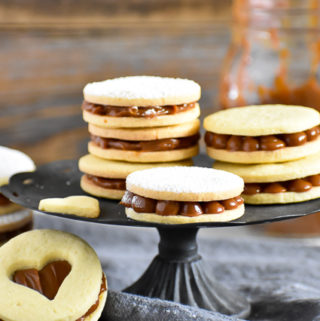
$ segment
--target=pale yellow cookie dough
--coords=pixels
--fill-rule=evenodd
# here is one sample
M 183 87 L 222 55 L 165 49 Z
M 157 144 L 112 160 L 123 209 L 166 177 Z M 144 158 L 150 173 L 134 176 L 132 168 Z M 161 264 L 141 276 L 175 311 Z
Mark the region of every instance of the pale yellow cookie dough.
M 0 319 L 7 321 L 15 321 L 19 320 L 28 321 L 42 320 L 49 321 L 57 321 L 68 320 L 73 321 L 83 316 L 96 301 L 98 297 L 100 301 L 98 310 L 85 320 L 97 321 L 101 313 L 104 304 L 106 293 L 99 297 L 99 294 L 101 285 L 102 269 L 98 257 L 94 251 L 87 243 L 76 236 L 65 232 L 50 230 L 34 230 L 22 234 L 12 239 L 0 248 Z M 11 281 L 11 276 L 15 271 L 27 268 L 34 268 L 39 270 L 49 262 L 59 260 L 65 260 L 71 264 L 72 268 L 70 272 L 61 285 L 56 297 L 52 300 L 48 300 L 45 296 L 27 287 L 15 283 Z
M 190 166 L 194 164 L 191 159 L 184 160 L 177 162 L 148 163 L 139 163 L 116 161 L 110 160 L 97 157 L 91 154 L 89 154 L 80 158 L 79 163 L 79 167 L 80 171 L 92 175 L 100 177 L 111 178 L 125 178 L 131 173 L 138 170 L 146 169 L 156 167 L 181 166 Z
M 260 193 L 252 195 L 244 195 L 246 194 L 241 195 L 247 204 L 277 204 L 294 203 L 306 201 L 318 198 L 320 197 L 320 186 L 313 186 L 309 191 L 305 192 L 295 192 L 273 193 Z
M 84 97 L 85 100 L 92 103 L 116 106 L 160 106 L 181 104 L 193 102 L 199 100 L 201 95 L 201 88 L 196 82 L 186 79 L 151 76 L 129 76 L 127 77 L 116 78 L 98 82 L 90 83 L 86 85 L 83 91 Z
M 156 151 L 152 152 L 144 151 L 119 150 L 110 148 L 106 149 L 101 148 L 92 142 L 89 142 L 88 147 L 88 151 L 92 154 L 98 157 L 111 160 L 115 160 L 131 162 L 152 163 L 156 163 L 160 161 L 165 162 L 178 161 L 190 158 L 197 155 L 199 150 L 198 145 L 183 149 L 179 149 L 167 151 Z
M 311 155 L 320 151 L 320 135 L 316 140 L 308 142 L 304 144 L 299 146 L 285 147 L 277 150 L 271 151 L 253 151 L 249 152 L 243 151 L 229 151 L 225 149 L 216 149 L 212 147 L 208 147 L 206 148 L 208 156 L 214 159 L 221 161 L 234 163 L 251 164 L 268 163 L 285 162 L 302 158 Z
M 107 138 L 111 138 L 123 140 L 145 141 L 150 140 L 155 140 L 169 138 L 175 138 L 191 136 L 197 134 L 200 128 L 200 122 L 198 119 L 194 119 L 194 120 L 176 125 L 161 127 L 135 128 L 109 128 L 101 127 L 91 124 L 89 124 L 88 128 L 90 133 L 94 135 Z
M 94 198 L 86 196 L 70 196 L 65 198 L 52 198 L 42 199 L 39 203 L 38 209 L 41 211 L 48 212 L 65 214 L 69 214 L 83 217 L 94 218 L 98 217 L 100 213 L 100 208 L 98 200 Z
M 87 111 L 83 111 L 83 119 L 87 122 L 93 124 L 97 126 L 111 128 L 117 128 L 156 127 L 175 125 L 180 124 L 185 122 L 189 122 L 199 117 L 200 113 L 200 109 L 199 104 L 195 104 L 195 107 L 179 113 L 168 115 L 164 115 L 151 118 L 139 117 L 116 117 L 96 115 Z
M 89 194 L 93 195 L 93 196 L 106 198 L 111 199 L 116 199 L 120 200 L 124 194 L 125 190 L 110 189 L 99 186 L 95 184 L 91 181 L 84 175 L 83 175 L 80 182 L 80 185 L 82 189 L 83 190 Z
M 236 209 L 232 210 L 226 210 L 220 214 L 203 214 L 195 217 L 191 217 L 179 215 L 164 216 L 153 213 L 139 213 L 135 212 L 132 208 L 126 208 L 125 210 L 127 217 L 136 220 L 141 221 L 145 221 L 154 223 L 169 224 L 185 224 L 190 223 L 213 222 L 225 222 L 234 220 L 240 217 L 244 214 L 244 205 L 239 205 Z
M 280 134 L 301 132 L 316 126 L 320 124 L 320 114 L 314 109 L 306 107 L 281 105 L 260 105 L 258 106 L 252 106 L 233 108 L 222 110 L 208 116 L 204 119 L 204 128 L 208 131 L 220 134 L 247 136 L 258 136 Z
M 83 320 L 85 321 L 98 321 L 102 313 L 106 302 L 107 296 L 107 291 L 105 291 L 99 295 L 99 303 L 97 309 L 94 311 Z
M 315 175 L 320 173 L 320 153 L 318 153 L 301 159 L 289 162 L 270 164 L 256 164 L 252 165 L 240 164 L 235 164 L 223 162 L 214 161 L 213 167 L 216 169 L 224 170 L 238 175 L 243 178 L 245 183 L 268 183 L 272 182 L 285 181 Z
M 201 167 L 189 167 L 177 166 L 171 167 L 156 168 L 133 172 L 127 177 L 126 184 L 127 190 L 133 193 L 141 196 L 159 200 L 166 200 L 198 202 L 206 201 L 223 200 L 235 197 L 241 194 L 243 190 L 244 184 L 243 180 L 238 176 L 228 172 Z

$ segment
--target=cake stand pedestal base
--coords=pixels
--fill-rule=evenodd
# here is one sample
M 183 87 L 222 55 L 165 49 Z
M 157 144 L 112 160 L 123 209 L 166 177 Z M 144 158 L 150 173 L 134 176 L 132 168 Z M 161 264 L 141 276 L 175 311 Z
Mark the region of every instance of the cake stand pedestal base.
M 159 252 L 143 275 L 135 283 L 124 290 L 124 292 L 172 301 L 188 305 L 222 313 L 228 315 L 232 315 L 244 318 L 250 314 L 250 304 L 241 294 L 236 291 L 226 288 L 217 281 L 214 277 L 205 270 L 202 259 L 198 252 L 196 237 L 199 228 L 176 228 L 174 229 L 170 228 L 158 228 L 160 236 L 159 248 Z

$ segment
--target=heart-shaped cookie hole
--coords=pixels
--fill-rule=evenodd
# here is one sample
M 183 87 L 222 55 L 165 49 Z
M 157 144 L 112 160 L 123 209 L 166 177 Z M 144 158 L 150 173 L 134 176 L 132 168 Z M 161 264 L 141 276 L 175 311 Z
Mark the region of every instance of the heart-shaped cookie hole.
M 54 261 L 49 263 L 45 266 L 39 271 L 33 268 L 29 269 L 19 270 L 13 273 L 12 280 L 16 283 L 22 285 L 39 292 L 45 296 L 50 300 L 53 300 L 58 292 L 58 291 L 64 280 L 67 277 L 71 270 L 71 265 L 67 261 L 63 260 L 64 261 Z

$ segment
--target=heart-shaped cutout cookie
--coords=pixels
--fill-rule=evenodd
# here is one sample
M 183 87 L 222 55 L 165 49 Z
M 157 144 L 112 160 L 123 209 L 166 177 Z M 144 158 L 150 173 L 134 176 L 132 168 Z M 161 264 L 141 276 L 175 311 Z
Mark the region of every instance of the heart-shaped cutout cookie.
M 50 230 L 35 230 L 21 234 L 0 247 L 0 319 L 7 321 L 74 321 L 82 318 L 97 301 L 101 298 L 99 306 L 95 312 L 88 319 L 94 321 L 99 319 L 106 297 L 106 290 L 103 297 L 100 295 L 101 285 L 101 279 L 103 274 L 100 262 L 95 252 L 87 243 L 76 236 L 65 232 Z M 13 282 L 12 278 L 15 272 L 32 268 L 40 271 L 47 263 L 56 261 L 67 261 L 72 268 L 62 283 L 55 297 L 51 300 L 40 293 L 29 288 Z
M 67 214 L 75 215 L 83 217 L 94 218 L 98 217 L 100 213 L 99 201 L 93 197 L 85 196 L 71 196 L 64 198 L 52 198 L 42 199 L 39 203 L 38 209 L 41 211 L 56 213 Z
M 14 273 L 12 278 L 15 283 L 22 285 L 39 292 L 52 301 L 54 299 L 60 287 L 64 280 L 71 271 L 71 265 L 66 261 L 55 261 L 49 263 L 39 271 L 36 269 L 29 269 L 19 270 Z

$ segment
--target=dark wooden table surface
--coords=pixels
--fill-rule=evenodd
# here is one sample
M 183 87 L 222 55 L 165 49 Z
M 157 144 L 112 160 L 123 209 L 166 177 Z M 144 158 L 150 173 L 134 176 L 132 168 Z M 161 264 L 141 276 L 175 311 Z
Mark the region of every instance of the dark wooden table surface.
M 217 108 L 216 99 L 221 64 L 230 40 L 231 1 L 209 0 L 117 0 L 63 0 L 59 1 L 39 0 L 30 1 L 14 0 L 2 0 L 0 7 L 0 144 L 17 148 L 27 153 L 39 164 L 61 159 L 76 158 L 86 153 L 86 143 L 88 139 L 87 128 L 81 117 L 82 88 L 88 82 L 119 76 L 140 74 L 185 77 L 199 82 L 203 89 L 201 102 L 202 114 L 205 115 Z

